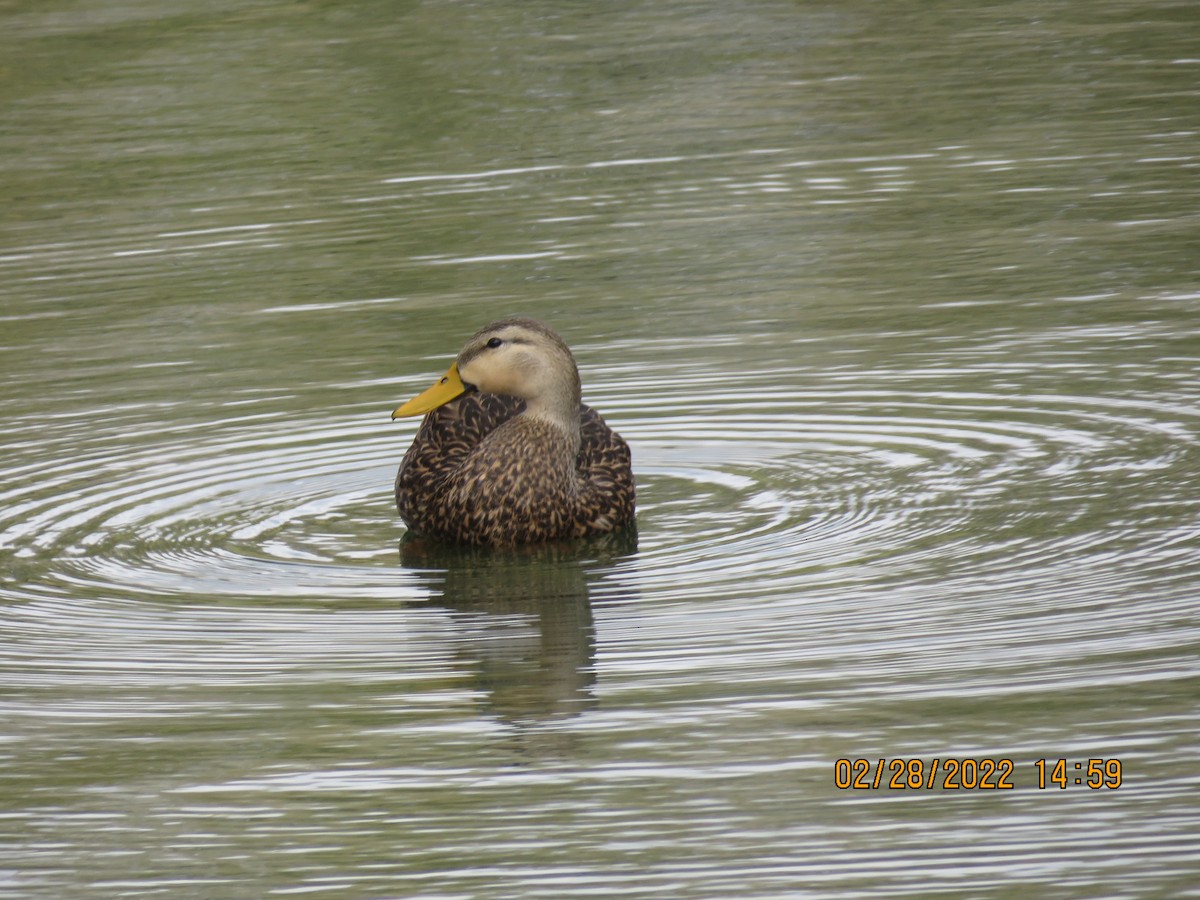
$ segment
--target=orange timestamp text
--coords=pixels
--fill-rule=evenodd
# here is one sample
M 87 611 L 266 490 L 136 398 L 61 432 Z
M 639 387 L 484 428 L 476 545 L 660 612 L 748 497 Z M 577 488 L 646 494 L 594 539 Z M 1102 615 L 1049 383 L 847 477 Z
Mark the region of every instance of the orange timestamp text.
M 834 765 L 834 786 L 843 790 L 897 789 L 916 790 L 1013 790 L 1016 766 L 1011 758 L 949 757 L 951 758 L 837 759 Z M 1122 765 L 1119 759 L 1092 759 L 1073 763 L 1065 759 L 1041 759 L 1031 763 L 1037 774 L 1037 788 L 1044 789 L 1051 787 L 1066 788 L 1070 785 L 1085 786 L 1094 790 L 1119 788 L 1122 783 Z

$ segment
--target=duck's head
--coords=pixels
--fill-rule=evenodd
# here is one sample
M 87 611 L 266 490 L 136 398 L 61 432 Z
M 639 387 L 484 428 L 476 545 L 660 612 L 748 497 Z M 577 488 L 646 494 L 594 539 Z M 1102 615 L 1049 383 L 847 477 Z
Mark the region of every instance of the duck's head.
M 420 415 L 439 407 L 471 389 L 519 398 L 526 402 L 526 415 L 544 418 L 578 428 L 579 417 L 580 385 L 577 367 L 569 348 L 557 333 L 537 320 L 525 318 L 509 318 L 492 323 L 479 331 L 464 346 L 453 365 L 437 383 L 393 412 L 392 418 Z

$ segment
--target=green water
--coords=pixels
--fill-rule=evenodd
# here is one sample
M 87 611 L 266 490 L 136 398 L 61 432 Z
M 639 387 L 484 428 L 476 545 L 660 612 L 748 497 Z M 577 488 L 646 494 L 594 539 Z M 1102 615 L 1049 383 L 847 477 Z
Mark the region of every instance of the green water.
M 46 0 L 0 4 L 0 894 L 16 896 L 391 897 L 1175 896 L 1193 888 L 1200 847 L 1196 801 L 1200 379 L 1198 9 L 1189 3 L 452 3 Z M 630 441 L 639 483 L 638 543 L 491 557 L 403 545 L 390 482 L 416 427 L 388 413 L 440 373 L 475 328 L 510 313 L 546 319 L 576 350 L 587 399 Z M 1013 790 L 838 789 L 836 760 L 945 759 L 1013 759 Z M 1121 788 L 1077 786 L 1091 759 L 1121 760 Z M 1067 760 L 1067 787 L 1039 787 L 1035 760 Z

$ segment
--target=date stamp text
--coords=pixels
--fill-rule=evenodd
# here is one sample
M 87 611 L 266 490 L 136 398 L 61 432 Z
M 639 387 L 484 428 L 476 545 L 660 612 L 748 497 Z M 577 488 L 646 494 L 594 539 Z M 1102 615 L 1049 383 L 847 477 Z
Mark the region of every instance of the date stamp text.
M 1017 766 L 1011 758 L 936 757 L 927 759 L 921 758 L 837 759 L 834 765 L 834 787 L 844 790 L 1013 790 L 1017 785 Z M 1042 758 L 1031 763 L 1036 780 L 1029 782 L 1039 789 L 1055 788 L 1064 790 L 1071 786 L 1087 787 L 1093 790 L 1116 789 L 1122 786 L 1122 765 L 1120 759 L 1089 759 L 1075 762 L 1062 758 L 1056 760 Z

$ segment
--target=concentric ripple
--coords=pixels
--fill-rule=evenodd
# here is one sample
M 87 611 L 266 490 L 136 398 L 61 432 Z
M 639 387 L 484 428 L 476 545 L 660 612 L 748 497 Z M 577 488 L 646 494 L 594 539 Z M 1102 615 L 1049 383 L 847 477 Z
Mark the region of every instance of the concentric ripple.
M 779 367 L 753 372 L 706 370 L 687 360 L 646 380 L 603 369 L 585 370 L 590 398 L 633 444 L 640 488 L 639 553 L 612 566 L 609 585 L 663 600 L 791 595 L 830 599 L 895 588 L 1003 592 L 1095 600 L 1126 588 L 1131 576 L 1166 587 L 1198 528 L 1194 504 L 1171 493 L 1194 465 L 1198 414 L 1172 400 L 1050 392 L 1038 385 L 1036 357 L 1026 370 L 967 355 L 952 362 L 956 385 L 978 383 L 980 390 L 940 390 L 947 361 L 900 369 Z M 1 497 L 0 543 L 26 562 L 22 591 L 89 589 L 120 597 L 192 595 L 247 600 L 304 597 L 331 601 L 419 599 L 427 594 L 421 576 L 400 566 L 395 544 L 402 531 L 391 506 L 390 481 L 413 426 L 390 424 L 384 402 L 307 423 L 256 414 L 155 434 L 118 416 L 80 441 L 77 424 L 39 431 L 40 455 L 57 463 L 16 467 Z M 620 350 L 628 357 L 651 357 L 654 346 L 633 344 Z
M 257 416 L 212 424 L 201 433 L 193 428 L 159 439 L 130 438 L 127 446 L 105 434 L 94 438 L 96 447 L 56 465 L 27 472 L 24 484 L 3 494 L 7 512 L 0 524 L 0 542 L 24 558 L 41 560 L 49 583 L 109 590 L 118 596 L 190 594 L 241 598 L 302 596 L 341 599 L 420 597 L 422 592 L 371 563 L 380 559 L 395 563 L 394 518 L 388 507 L 389 470 L 399 445 L 384 416 L 348 415 L 334 421 L 278 424 Z
M 694 399 L 686 376 L 668 387 L 673 402 L 624 425 L 653 488 L 643 493 L 643 539 L 637 567 L 642 588 L 680 597 L 771 594 L 786 590 L 838 595 L 903 584 L 1003 585 L 1022 593 L 1036 580 L 1040 595 L 1084 590 L 1093 598 L 1106 579 L 1119 588 L 1131 570 L 1169 580 L 1175 555 L 1197 534 L 1194 506 L 1184 498 L 1171 499 L 1173 486 L 1190 476 L 1195 454 L 1196 411 L 1169 403 L 1060 394 L 941 391 L 926 386 L 937 373 L 908 370 L 901 379 L 876 372 L 842 376 L 835 388 L 815 383 L 811 373 L 721 385 Z M 1135 515 L 1125 499 L 1144 495 Z M 795 389 L 777 386 L 794 379 Z

